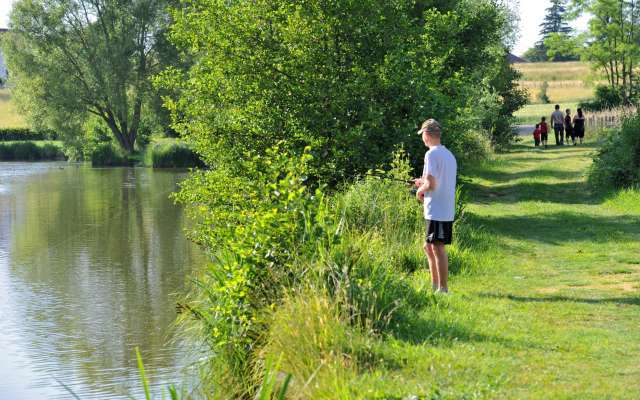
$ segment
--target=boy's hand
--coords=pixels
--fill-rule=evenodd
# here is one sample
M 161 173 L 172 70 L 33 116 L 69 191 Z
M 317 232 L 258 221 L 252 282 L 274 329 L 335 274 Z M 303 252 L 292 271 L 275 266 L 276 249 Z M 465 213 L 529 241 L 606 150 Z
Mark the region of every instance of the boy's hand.
M 424 182 L 422 178 L 416 178 L 414 181 L 414 186 L 418 188 L 422 186 Z
M 417 190 L 416 195 L 417 200 L 421 203 L 425 202 L 424 201 L 425 192 L 424 187 L 421 186 L 420 189 Z

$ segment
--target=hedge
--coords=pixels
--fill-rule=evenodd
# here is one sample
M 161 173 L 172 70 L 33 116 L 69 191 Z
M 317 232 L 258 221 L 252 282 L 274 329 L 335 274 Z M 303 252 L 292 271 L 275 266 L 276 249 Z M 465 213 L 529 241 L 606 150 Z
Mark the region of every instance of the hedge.
M 53 140 L 57 140 L 58 136 L 56 132 L 51 131 L 47 130 L 41 131 L 34 131 L 28 128 L 0 128 L 0 142 L 9 141 L 34 141 Z
M 40 161 L 61 160 L 65 160 L 66 158 L 61 148 L 57 145 L 48 143 L 41 146 L 31 141 L 19 141 L 21 142 L 5 143 L 0 143 L 0 161 Z

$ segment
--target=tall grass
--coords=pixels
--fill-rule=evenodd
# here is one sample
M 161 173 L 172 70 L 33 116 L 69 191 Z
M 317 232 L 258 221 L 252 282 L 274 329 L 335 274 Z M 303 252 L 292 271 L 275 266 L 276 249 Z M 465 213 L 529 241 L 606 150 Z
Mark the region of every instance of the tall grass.
M 184 143 L 177 142 L 174 140 L 165 140 L 160 142 L 151 144 L 147 149 L 144 158 L 146 164 L 156 168 L 201 168 L 205 165 L 195 152 Z
M 66 159 L 61 147 L 57 142 L 43 142 L 21 141 L 17 141 L 13 142 L 0 142 L 0 161 L 41 161 L 62 160 Z
M 637 107 L 633 106 L 628 106 L 626 107 L 621 107 L 595 112 L 589 112 L 585 113 L 586 122 L 585 120 L 586 127 L 592 130 L 600 130 L 605 129 L 618 128 L 622 126 L 624 120 L 637 114 Z

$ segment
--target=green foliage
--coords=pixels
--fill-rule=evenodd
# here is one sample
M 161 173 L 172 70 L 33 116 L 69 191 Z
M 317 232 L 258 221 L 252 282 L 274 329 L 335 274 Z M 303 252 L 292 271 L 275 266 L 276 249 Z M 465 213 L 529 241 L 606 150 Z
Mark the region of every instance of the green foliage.
M 131 164 L 130 160 L 118 149 L 110 143 L 101 143 L 96 146 L 90 156 L 91 163 L 93 167 L 130 166 Z
M 188 71 L 168 70 L 159 79 L 158 84 L 180 94 L 165 100 L 174 117 L 176 130 L 189 139 L 207 164 L 213 166 L 239 159 L 249 148 L 261 154 L 277 142 L 285 139 L 287 147 L 298 150 L 310 145 L 315 158 L 310 173 L 323 181 L 333 183 L 355 176 L 385 162 L 396 145 L 404 143 L 416 166 L 421 158 L 422 147 L 415 128 L 427 117 L 436 117 L 445 127 L 445 144 L 461 159 L 474 158 L 481 135 L 490 136 L 475 107 L 482 96 L 493 95 L 495 118 L 508 117 L 509 106 L 503 109 L 505 89 L 490 84 L 497 71 L 502 71 L 505 55 L 504 42 L 509 34 L 510 19 L 504 9 L 492 1 L 475 0 L 423 1 L 394 1 L 370 0 L 357 2 L 287 1 L 230 2 L 221 0 L 196 0 L 182 3 L 182 8 L 174 13 L 176 24 L 172 31 L 172 41 L 195 63 Z
M 593 100 L 580 103 L 580 107 L 587 111 L 601 111 L 616 108 L 624 105 L 624 100 L 623 95 L 620 89 L 615 87 L 602 85 L 597 85 L 595 93 L 595 97 Z
M 606 141 L 600 149 L 594 159 L 594 163 L 590 169 L 589 174 L 590 181 L 594 184 L 602 187 L 623 188 L 636 187 L 640 186 L 640 134 L 640 114 L 625 120 L 621 128 L 610 133 Z
M 172 63 L 167 58 L 169 44 L 163 38 L 169 20 L 165 10 L 174 0 L 151 1 L 147 0 L 116 1 L 108 0 L 18 0 L 13 7 L 10 19 L 10 29 L 3 37 L 3 47 L 17 100 L 34 125 L 51 127 L 62 134 L 65 141 L 74 142 L 82 140 L 84 122 L 91 114 L 103 120 L 118 145 L 127 153 L 133 152 L 142 118 L 145 114 L 152 113 L 154 97 L 148 78 Z
M 478 106 L 472 111 L 479 116 L 482 126 L 489 134 L 492 146 L 501 149 L 513 142 L 515 134 L 512 128 L 515 122 L 514 113 L 527 104 L 528 97 L 526 91 L 518 88 L 517 82 L 523 75 L 512 67 L 505 56 L 495 67 L 494 71 L 488 74 L 489 84 L 492 90 L 487 90 L 478 101 Z M 459 152 L 462 166 L 467 159 L 481 159 L 483 153 L 475 143 L 465 152 Z
M 538 44 L 525 51 L 522 57 L 528 61 L 533 62 L 544 62 L 548 61 L 547 51 L 543 44 Z
M 64 160 L 65 156 L 60 146 L 51 143 L 39 144 L 37 142 L 25 141 L 18 141 L 20 142 L 0 143 L 0 161 L 34 161 L 57 160 Z
M 584 51 L 584 58 L 592 62 L 593 67 L 606 73 L 608 85 L 620 93 L 623 99 L 623 103 L 627 104 L 640 95 L 639 81 L 636 67 L 640 61 L 640 8 L 636 2 L 632 1 L 588 0 L 573 0 L 577 9 L 590 15 L 589 29 L 587 33 L 587 46 Z
M 186 144 L 174 142 L 173 141 L 168 143 L 164 142 L 155 144 L 149 149 L 151 161 L 151 166 L 154 168 L 199 168 L 204 167 L 203 163 L 195 152 L 189 148 Z
M 58 136 L 55 132 L 46 130 L 47 131 L 34 131 L 30 129 L 26 128 L 2 128 L 0 131 L 0 142 L 7 141 L 33 141 L 56 140 Z
M 579 60 L 579 53 L 581 49 L 584 38 L 581 36 L 572 36 L 566 33 L 553 33 L 544 38 L 544 44 L 546 48 L 548 59 L 551 61 L 574 61 Z
M 276 147 L 268 150 L 265 156 L 247 153 L 236 170 L 220 166 L 216 169 L 194 173 L 183 185 L 176 199 L 189 205 L 188 210 L 197 223 L 190 236 L 212 255 L 212 262 L 204 274 L 197 279 L 198 301 L 193 307 L 212 351 L 224 361 L 225 369 L 215 368 L 216 375 L 227 374 L 226 383 L 233 388 L 233 382 L 240 382 L 237 386 L 250 392 L 256 391 L 256 384 L 249 381 L 250 367 L 255 360 L 265 322 L 263 317 L 267 311 L 278 304 L 284 289 L 302 280 L 306 272 L 305 263 L 313 261 L 314 249 L 333 239 L 335 224 L 327 213 L 326 203 L 320 191 L 310 189 L 305 183 L 311 157 L 307 150 L 300 157 Z

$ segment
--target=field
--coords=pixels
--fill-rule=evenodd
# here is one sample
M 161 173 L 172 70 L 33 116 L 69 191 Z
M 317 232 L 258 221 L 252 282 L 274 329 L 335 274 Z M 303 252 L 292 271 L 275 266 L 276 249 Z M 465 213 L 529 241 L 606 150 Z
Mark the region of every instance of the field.
M 529 104 L 515 114 L 518 124 L 529 125 L 539 122 L 541 116 L 546 116 L 548 120 L 553 110 L 553 105 L 560 104 L 563 111 L 568 108 L 574 113 L 580 102 L 592 99 L 597 85 L 604 82 L 604 77 L 593 71 L 588 63 L 580 62 L 558 62 L 556 63 L 529 63 L 515 64 L 514 67 L 523 75 L 518 84 L 520 88 L 526 89 L 529 95 Z M 550 104 L 542 104 L 538 96 L 545 81 L 548 85 L 547 94 Z
M 11 95 L 9 89 L 0 89 L 0 129 L 5 128 L 19 128 L 26 127 L 26 123 L 24 119 L 20 116 L 16 109 L 15 105 L 11 99 Z
M 551 114 L 554 110 L 554 104 L 530 104 L 517 111 L 515 114 L 518 124 L 527 125 L 532 125 L 540 122 L 541 117 L 544 115 L 549 123 Z M 560 103 L 563 111 L 568 108 L 572 110 L 572 114 L 574 114 L 578 104 L 577 102 L 567 102 L 565 103 Z

